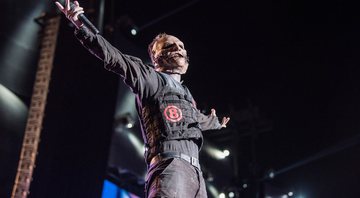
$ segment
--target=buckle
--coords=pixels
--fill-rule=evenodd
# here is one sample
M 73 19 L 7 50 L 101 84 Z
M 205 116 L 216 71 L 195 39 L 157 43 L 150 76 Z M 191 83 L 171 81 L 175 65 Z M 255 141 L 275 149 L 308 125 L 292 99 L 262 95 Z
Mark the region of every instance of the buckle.
M 196 158 L 192 157 L 191 158 L 191 164 L 195 166 L 199 165 L 198 164 L 198 162 Z

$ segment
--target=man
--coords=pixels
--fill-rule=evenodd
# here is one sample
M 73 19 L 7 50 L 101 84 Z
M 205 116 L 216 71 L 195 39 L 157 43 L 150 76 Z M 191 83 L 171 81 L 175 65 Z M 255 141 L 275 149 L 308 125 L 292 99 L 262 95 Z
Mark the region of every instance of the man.
M 210 115 L 204 115 L 198 110 L 190 92 L 181 82 L 181 75 L 186 73 L 189 63 L 187 53 L 182 42 L 178 38 L 164 33 L 157 35 L 148 47 L 149 54 L 155 67 L 146 65 L 138 58 L 124 54 L 107 42 L 101 35 L 92 33 L 78 18 L 79 14 L 84 13 L 83 9 L 76 0 L 74 6 L 70 6 L 70 0 L 66 0 L 64 7 L 57 1 L 57 6 L 76 27 L 75 34 L 86 49 L 99 58 L 104 61 L 106 69 L 116 73 L 122 77 L 126 83 L 136 95 L 136 104 L 142 128 L 143 137 L 146 148 L 145 157 L 148 167 L 145 190 L 146 197 L 178 197 L 182 198 L 201 197 L 207 197 L 205 185 L 198 159 L 203 140 L 202 131 L 225 128 L 230 118 L 224 117 L 220 123 L 213 108 Z

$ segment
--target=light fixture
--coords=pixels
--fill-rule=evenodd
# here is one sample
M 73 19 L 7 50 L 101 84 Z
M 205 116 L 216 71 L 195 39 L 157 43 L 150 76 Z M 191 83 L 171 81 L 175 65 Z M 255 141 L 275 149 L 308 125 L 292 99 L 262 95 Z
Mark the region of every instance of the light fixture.
M 115 128 L 118 129 L 122 129 L 124 127 L 128 129 L 133 128 L 135 123 L 134 118 L 133 120 L 130 114 L 131 113 L 125 113 L 125 114 L 118 116 L 115 118 Z

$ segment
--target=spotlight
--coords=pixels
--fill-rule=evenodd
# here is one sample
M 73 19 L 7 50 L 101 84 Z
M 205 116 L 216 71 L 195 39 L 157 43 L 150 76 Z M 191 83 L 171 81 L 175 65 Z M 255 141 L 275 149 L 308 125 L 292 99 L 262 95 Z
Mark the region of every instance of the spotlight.
M 242 186 L 244 189 L 248 187 L 248 184 L 246 183 L 245 182 Z
M 122 129 L 120 128 L 124 127 L 128 129 L 133 128 L 135 123 L 135 122 L 132 118 L 130 114 L 131 113 L 126 113 L 122 115 L 117 117 L 115 120 L 115 128 L 117 128 Z
M 230 151 L 226 149 L 223 151 L 224 156 L 226 157 L 230 155 Z
M 139 33 L 139 29 L 135 24 L 135 23 L 132 18 L 126 15 L 122 15 L 117 21 L 117 25 L 126 33 L 127 36 L 130 33 L 131 36 L 135 36 Z
M 269 178 L 271 178 L 271 179 L 275 177 L 275 176 L 274 172 L 270 171 L 272 172 L 269 172 Z
M 204 148 L 205 150 L 208 154 L 216 159 L 224 159 L 230 155 L 230 151 L 228 150 L 220 150 L 212 146 L 205 146 Z
M 219 196 L 219 198 L 225 198 L 226 197 L 224 193 L 220 193 Z
M 229 192 L 228 195 L 229 198 L 234 198 L 235 197 L 235 193 L 233 192 Z
M 126 126 L 126 128 L 133 128 L 134 124 L 133 126 L 133 123 L 127 123 Z
M 132 28 L 131 31 L 130 31 L 133 36 L 136 36 L 137 34 L 137 29 L 136 28 Z
M 275 171 L 272 169 L 270 169 L 266 172 L 265 177 L 266 178 L 273 179 L 275 176 Z

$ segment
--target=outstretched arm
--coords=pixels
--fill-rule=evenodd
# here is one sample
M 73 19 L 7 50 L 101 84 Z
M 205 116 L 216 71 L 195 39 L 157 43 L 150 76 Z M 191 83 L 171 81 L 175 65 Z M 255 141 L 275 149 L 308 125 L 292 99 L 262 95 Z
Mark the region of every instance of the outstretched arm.
M 220 124 L 219 119 L 216 114 L 216 110 L 215 109 L 211 109 L 211 113 L 208 115 L 206 115 L 202 114 L 199 110 L 199 123 L 203 131 L 209 130 L 213 130 L 217 129 L 226 128 L 228 121 L 229 123 L 230 117 L 223 117 L 221 122 Z
M 70 0 L 66 0 L 64 6 L 57 1 L 55 3 L 59 9 L 76 27 L 75 35 L 80 41 L 84 46 L 87 49 L 93 54 L 100 59 L 104 61 L 106 69 L 111 70 L 123 76 L 126 71 L 124 71 L 128 66 L 134 62 L 137 64 L 142 64 L 141 60 L 135 57 L 130 56 L 122 54 L 118 49 L 113 46 L 104 38 L 99 34 L 95 34 L 90 31 L 78 18 L 80 14 L 84 13 L 83 8 L 79 5 L 78 1 L 74 1 L 73 7 L 70 5 Z M 112 70 L 116 67 L 116 71 Z
M 141 59 L 130 55 L 124 54 L 112 45 L 100 34 L 95 34 L 86 27 L 79 19 L 80 14 L 85 12 L 76 0 L 72 6 L 70 0 L 65 0 L 65 6 L 58 2 L 54 2 L 61 12 L 76 26 L 75 36 L 88 51 L 104 62 L 104 68 L 121 76 L 134 93 L 139 93 L 140 96 L 153 94 L 154 90 L 157 90 L 158 84 L 158 77 L 154 69 L 144 64 Z

